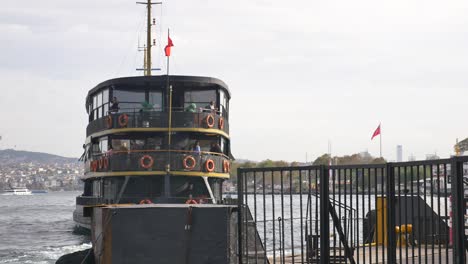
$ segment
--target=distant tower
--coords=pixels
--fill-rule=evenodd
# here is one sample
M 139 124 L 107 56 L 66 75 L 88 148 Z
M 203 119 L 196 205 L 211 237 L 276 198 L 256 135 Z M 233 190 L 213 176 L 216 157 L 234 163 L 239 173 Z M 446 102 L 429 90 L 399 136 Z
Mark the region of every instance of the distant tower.
M 396 161 L 398 162 L 402 162 L 403 160 L 403 150 L 402 145 L 397 145 L 396 150 Z

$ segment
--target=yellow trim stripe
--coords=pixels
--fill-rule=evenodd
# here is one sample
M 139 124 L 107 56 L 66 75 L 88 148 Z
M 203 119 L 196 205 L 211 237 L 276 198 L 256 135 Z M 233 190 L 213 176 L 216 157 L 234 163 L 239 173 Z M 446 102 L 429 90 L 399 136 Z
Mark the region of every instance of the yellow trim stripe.
M 119 128 L 117 129 L 112 129 L 104 130 L 100 132 L 94 133 L 89 136 L 88 135 L 87 141 L 92 137 L 98 137 L 106 135 L 111 134 L 126 132 L 168 132 L 170 128 Z M 171 128 L 172 133 L 173 132 L 196 132 L 210 134 L 214 134 L 221 135 L 229 139 L 229 135 L 223 131 L 218 129 L 195 128 Z
M 149 176 L 160 175 L 164 175 L 167 173 L 164 171 L 125 171 L 123 172 L 90 172 L 83 176 L 82 179 L 87 179 L 99 177 L 112 177 L 133 176 Z M 229 173 L 213 173 L 186 171 L 171 171 L 170 174 L 176 176 L 183 176 L 200 177 L 204 176 L 207 177 L 226 178 L 230 178 Z

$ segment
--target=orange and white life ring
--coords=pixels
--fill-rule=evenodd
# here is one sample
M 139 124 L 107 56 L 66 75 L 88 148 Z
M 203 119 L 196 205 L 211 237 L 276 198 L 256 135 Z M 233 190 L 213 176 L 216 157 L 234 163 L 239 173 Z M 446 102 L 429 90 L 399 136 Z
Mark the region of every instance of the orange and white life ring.
M 223 172 L 225 173 L 229 173 L 231 169 L 230 166 L 230 162 L 228 160 L 224 160 L 223 163 Z
M 140 201 L 139 204 L 152 204 L 152 201 L 148 199 L 144 199 Z
M 212 159 L 208 159 L 207 161 L 206 159 L 205 166 L 205 170 L 208 172 L 213 172 L 215 169 L 215 164 L 213 160 Z
M 212 114 L 210 114 L 206 116 L 205 121 L 208 127 L 211 128 L 214 126 L 215 120 Z
M 222 117 L 220 117 L 218 123 L 218 125 L 219 129 L 223 130 L 224 128 L 224 118 Z
M 195 200 L 193 199 L 189 199 L 184 203 L 187 204 L 197 204 L 199 203 Z
M 145 155 L 140 158 L 140 166 L 145 169 L 148 169 L 152 167 L 154 163 L 154 159 L 150 156 L 149 155 Z
M 190 155 L 188 156 L 186 156 L 183 160 L 183 164 L 184 168 L 190 170 L 194 169 L 196 165 L 196 161 L 194 157 Z
M 103 163 L 103 167 L 104 169 L 108 169 L 109 165 L 109 158 L 108 157 L 104 157 Z
M 98 168 L 98 161 L 94 160 L 92 162 L 91 160 L 90 167 L 91 171 L 96 172 Z
M 124 127 L 127 126 L 129 118 L 127 114 L 124 113 L 120 115 L 118 119 L 118 124 L 119 122 L 120 127 Z

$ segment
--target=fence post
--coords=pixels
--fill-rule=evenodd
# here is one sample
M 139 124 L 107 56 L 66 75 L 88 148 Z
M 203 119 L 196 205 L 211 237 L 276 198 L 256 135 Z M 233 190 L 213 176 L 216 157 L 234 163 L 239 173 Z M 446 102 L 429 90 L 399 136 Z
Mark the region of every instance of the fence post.
M 396 216 L 395 207 L 395 178 L 394 169 L 392 163 L 386 163 L 386 174 L 387 178 L 386 187 L 387 185 L 386 192 L 386 208 L 387 214 L 386 218 L 387 222 L 387 248 L 388 250 L 387 255 L 387 259 L 388 263 L 397 263 L 396 258 L 396 244 L 395 221 L 395 214 Z
M 465 264 L 466 258 L 465 243 L 465 234 L 464 219 L 465 207 L 464 200 L 463 177 L 463 162 L 454 156 L 451 160 L 451 172 L 452 190 L 453 198 L 452 196 L 453 216 L 453 263 L 461 264 Z
M 237 190 L 238 212 L 238 263 L 241 264 L 243 263 L 243 257 L 242 240 L 243 236 L 242 235 L 242 229 L 243 221 L 242 217 L 243 205 L 243 199 L 244 195 L 243 190 L 243 180 L 242 169 L 238 167 L 237 172 Z
M 329 256 L 330 252 L 329 248 L 330 238 L 329 215 L 329 167 L 322 165 L 320 167 L 320 264 L 329 264 Z

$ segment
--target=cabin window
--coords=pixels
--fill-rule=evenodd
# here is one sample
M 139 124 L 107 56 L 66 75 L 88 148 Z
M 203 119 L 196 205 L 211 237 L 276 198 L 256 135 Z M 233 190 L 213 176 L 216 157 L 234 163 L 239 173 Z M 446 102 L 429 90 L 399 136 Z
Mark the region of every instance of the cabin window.
M 99 155 L 108 151 L 108 139 L 107 137 L 103 137 L 98 140 L 92 144 L 92 155 Z
M 162 111 L 163 105 L 163 97 L 162 92 L 156 91 L 150 91 L 149 94 L 149 103 L 153 105 L 153 109 L 156 111 Z
M 112 142 L 112 149 L 115 151 L 128 151 L 129 149 L 130 144 L 130 140 L 120 139 L 113 139 Z
M 109 90 L 107 89 L 106 88 L 103 92 L 103 114 L 104 116 L 108 114 L 109 106 Z
M 228 113 L 227 105 L 228 101 L 226 93 L 222 90 L 219 90 L 220 100 L 220 108 L 219 106 L 220 115 L 226 118 L 228 117 L 227 113 Z
M 94 95 L 93 98 L 93 120 L 96 120 L 98 118 L 98 114 L 96 108 L 97 110 L 97 95 Z
M 107 115 L 108 111 L 109 93 L 109 91 L 110 90 L 106 89 L 96 94 L 92 97 L 92 100 L 89 105 L 89 112 L 90 116 L 89 121 L 95 120 L 104 116 Z
M 100 180 L 94 180 L 93 183 L 93 196 L 96 197 L 101 197 L 102 191 L 101 193 L 102 188 L 102 184 L 101 186 L 102 181 Z
M 215 101 L 215 106 L 216 104 L 216 90 L 205 90 L 201 91 L 186 91 L 184 95 L 184 108 L 187 108 L 190 104 L 195 103 L 198 109 L 199 108 L 204 108 L 209 105 L 210 101 Z
M 106 138 L 102 138 L 99 143 L 100 145 L 101 154 L 102 153 L 104 153 L 108 151 L 108 141 L 107 136 Z
M 100 108 L 102 105 L 102 93 L 98 93 L 97 96 L 97 106 L 95 107 Z M 102 112 L 101 115 L 99 116 L 102 116 Z
M 125 112 L 128 112 L 139 111 L 141 108 L 142 103 L 146 100 L 144 91 L 131 91 L 115 90 L 114 93 L 114 97 L 116 97 L 119 102 L 119 106 L 121 111 Z

